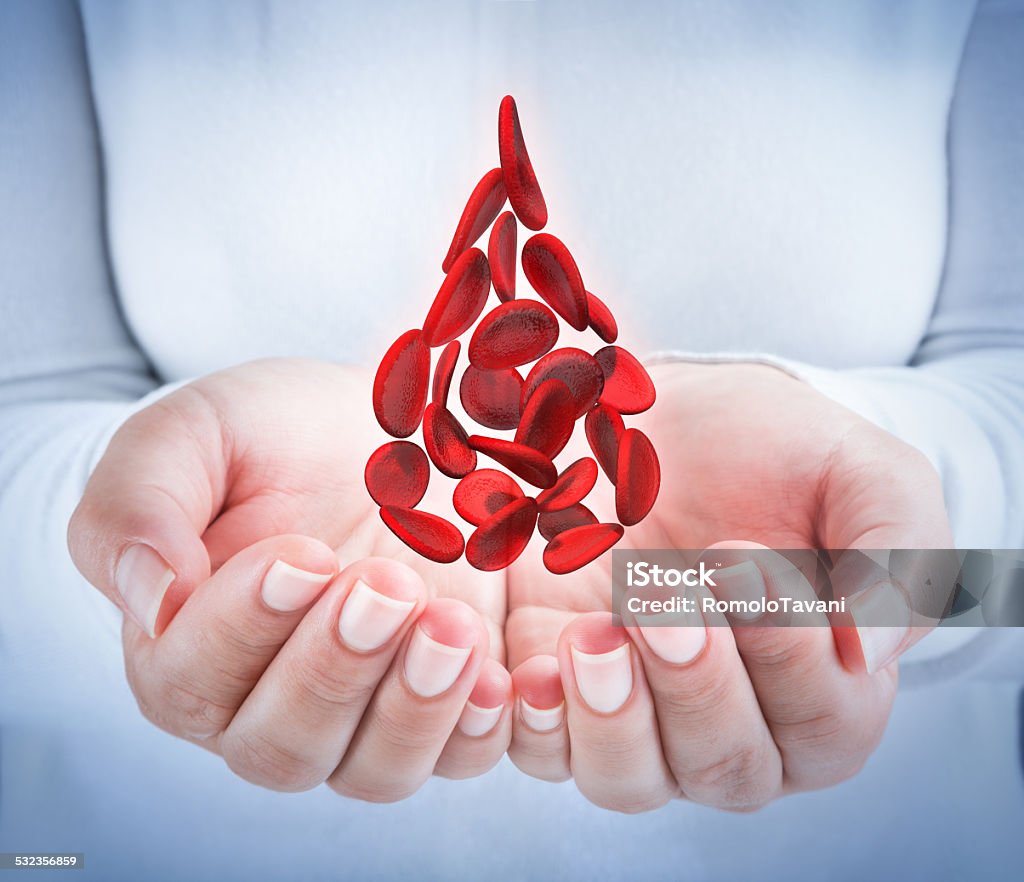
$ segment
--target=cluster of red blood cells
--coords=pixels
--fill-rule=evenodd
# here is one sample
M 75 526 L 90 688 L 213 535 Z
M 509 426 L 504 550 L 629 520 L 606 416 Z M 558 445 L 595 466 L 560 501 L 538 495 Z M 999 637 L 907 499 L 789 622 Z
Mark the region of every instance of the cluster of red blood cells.
M 373 387 L 373 408 L 380 426 L 395 439 L 407 439 L 422 426 L 423 447 L 409 440 L 390 440 L 370 455 L 364 479 L 386 525 L 413 550 L 432 560 L 449 564 L 465 554 L 470 565 L 487 572 L 507 567 L 523 552 L 536 528 L 547 542 L 542 560 L 556 575 L 575 571 L 607 551 L 652 509 L 660 487 L 660 467 L 653 445 L 641 430 L 625 427 L 622 415 L 642 413 L 655 403 L 655 386 L 637 358 L 615 343 L 619 330 L 610 309 L 584 287 L 578 267 L 564 243 L 549 233 L 535 233 L 523 246 L 520 259 L 525 276 L 541 300 L 516 299 L 517 220 L 533 232 L 547 224 L 547 208 L 526 149 L 515 101 L 507 95 L 500 104 L 498 134 L 500 167 L 487 172 L 472 191 L 441 267 L 446 275 L 420 329 L 406 331 L 390 347 L 379 365 Z M 441 474 L 458 481 L 453 494 L 454 509 L 475 529 L 466 542 L 459 528 L 443 517 L 416 509 L 428 486 L 431 463 Z M 477 423 L 493 431 L 515 430 L 513 440 L 467 432 L 447 404 L 462 346 L 459 339 L 480 318 L 467 346 L 468 365 L 462 374 L 458 392 L 464 411 Z M 614 485 L 617 522 L 603 524 L 582 502 L 598 481 L 599 467 Z M 583 457 L 558 472 L 554 463 L 582 417 L 593 458 Z M 607 345 L 592 354 L 575 347 L 554 348 L 559 338 L 559 317 L 578 332 L 593 331 Z M 482 317 L 492 285 L 500 303 Z M 479 454 L 508 470 L 478 467 Z M 474 245 L 490 226 L 486 253 Z M 540 492 L 527 496 L 513 475 Z M 431 381 L 431 349 L 442 347 L 440 351 Z M 525 378 L 517 368 L 533 363 Z

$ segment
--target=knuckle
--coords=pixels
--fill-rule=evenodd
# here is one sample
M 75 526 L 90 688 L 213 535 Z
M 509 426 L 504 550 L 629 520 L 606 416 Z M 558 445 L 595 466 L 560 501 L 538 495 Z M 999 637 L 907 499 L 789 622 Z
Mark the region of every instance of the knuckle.
M 237 734 L 229 733 L 221 742 L 221 753 L 229 768 L 238 776 L 252 783 L 274 790 L 285 792 L 298 792 L 312 789 L 323 781 L 323 773 L 307 760 L 285 746 L 275 742 L 258 733 L 246 732 Z
M 769 801 L 773 787 L 770 774 L 771 762 L 768 749 L 764 746 L 744 745 L 733 750 L 717 761 L 686 771 L 681 782 L 684 790 L 692 799 L 722 808 L 743 807 L 759 805 Z
M 341 671 L 325 663 L 327 659 L 317 659 L 315 653 L 313 658 L 304 657 L 301 666 L 289 666 L 285 674 L 289 682 L 289 689 L 295 693 L 297 703 L 316 712 L 336 713 L 341 710 L 364 707 L 375 688 L 377 683 L 369 684 L 360 681 L 358 673 Z

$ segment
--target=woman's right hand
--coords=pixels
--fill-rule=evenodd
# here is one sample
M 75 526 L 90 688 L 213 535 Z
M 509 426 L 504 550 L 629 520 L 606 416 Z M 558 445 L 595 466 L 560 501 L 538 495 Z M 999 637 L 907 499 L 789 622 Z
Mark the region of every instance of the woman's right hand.
M 128 680 L 144 715 L 161 728 L 219 753 L 240 777 L 277 790 L 303 790 L 324 782 L 343 795 L 374 801 L 394 801 L 410 795 L 434 772 L 454 778 L 482 774 L 502 757 L 511 736 L 511 680 L 503 665 L 504 576 L 473 571 L 464 560 L 449 566 L 434 565 L 408 551 L 381 522 L 362 485 L 363 465 L 381 440 L 366 399 L 371 378 L 353 369 L 312 361 L 272 360 L 237 367 L 188 384 L 131 417 L 113 437 L 68 527 L 71 556 L 85 577 L 126 613 L 122 634 Z

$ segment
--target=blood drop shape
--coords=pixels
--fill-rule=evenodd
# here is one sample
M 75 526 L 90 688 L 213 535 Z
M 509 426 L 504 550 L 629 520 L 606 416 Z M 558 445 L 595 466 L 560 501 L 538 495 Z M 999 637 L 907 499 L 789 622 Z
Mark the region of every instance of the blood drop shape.
M 491 370 L 518 366 L 536 360 L 551 350 L 557 341 L 559 334 L 558 322 L 554 313 L 543 304 L 533 300 L 512 300 L 496 307 L 486 314 L 475 329 L 469 344 L 468 353 L 470 363 L 477 368 Z
M 617 543 L 623 535 L 625 529 L 618 523 L 599 523 L 571 528 L 557 534 L 548 544 L 543 554 L 543 563 L 550 572 L 559 575 L 570 573 L 590 563 Z
M 491 371 L 478 369 L 470 365 L 464 373 L 460 385 L 460 398 L 466 412 L 476 422 L 491 429 L 502 430 L 512 429 L 518 426 L 523 378 L 514 368 Z
M 553 485 L 557 478 L 557 471 L 550 459 L 532 448 L 510 441 L 472 434 L 469 438 L 469 446 L 496 461 L 532 485 L 544 489 Z
M 510 204 L 521 222 L 530 230 L 541 230 L 547 222 L 547 208 L 527 151 L 515 102 L 512 96 L 506 94 L 499 106 L 498 137 L 499 157 Z
M 364 472 L 364 480 L 371 497 L 380 506 L 389 505 L 412 509 L 422 499 L 429 482 L 429 462 L 423 450 L 413 442 L 403 440 L 385 443 L 369 457 Z
M 540 512 L 538 520 L 538 529 L 543 538 L 549 541 L 562 532 L 575 527 L 599 523 L 597 517 L 583 504 L 578 503 L 563 510 L 552 512 Z
M 380 517 L 397 537 L 421 556 L 440 563 L 452 563 L 461 556 L 464 546 L 464 539 L 458 528 L 442 517 L 413 509 L 390 506 L 380 508 Z
M 636 414 L 648 410 L 655 402 L 656 394 L 653 382 L 642 364 L 629 351 L 617 346 L 607 346 L 595 353 L 594 357 L 604 373 L 604 385 L 600 397 L 600 402 L 612 407 L 621 414 Z
M 625 429 L 623 419 L 617 411 L 605 404 L 599 404 L 588 413 L 585 420 L 585 431 L 591 449 L 609 480 L 614 484 L 617 479 L 619 440 Z
M 529 542 L 537 520 L 537 506 L 533 499 L 525 497 L 510 503 L 479 525 L 471 535 L 466 545 L 466 560 L 478 570 L 491 571 L 505 568 L 518 558 Z
M 486 257 L 479 248 L 470 248 L 463 252 L 456 260 L 441 286 L 426 317 L 423 328 L 424 342 L 431 347 L 443 345 L 458 337 L 475 322 L 483 310 L 490 287 L 490 273 Z
M 446 476 L 459 479 L 476 468 L 477 461 L 476 452 L 469 447 L 467 434 L 454 415 L 440 404 L 432 403 L 426 407 L 423 422 L 424 445 L 431 462 Z
M 619 444 L 615 498 L 617 519 L 625 526 L 631 526 L 639 522 L 649 513 L 655 502 L 660 488 L 660 464 L 654 448 L 648 437 L 638 429 L 631 428 L 624 431 Z
M 586 295 L 588 307 L 588 314 L 590 326 L 604 342 L 611 344 L 618 338 L 618 326 L 610 309 L 595 295 L 588 291 Z
M 501 214 L 495 222 L 489 236 L 487 254 L 492 277 L 492 283 L 499 299 L 504 302 L 515 300 L 516 280 L 516 261 L 517 229 L 515 216 L 510 210 Z
M 589 410 L 598 402 L 604 383 L 604 375 L 600 366 L 593 356 L 577 348 L 568 347 L 552 351 L 539 360 L 528 373 L 522 392 L 521 407 L 525 408 L 527 402 L 542 383 L 550 379 L 557 379 L 563 382 L 571 391 L 576 404 L 573 419 L 577 419 Z
M 431 398 L 433 402 L 438 404 L 442 407 L 446 407 L 450 388 L 461 347 L 461 343 L 456 339 L 447 345 L 440 355 L 434 371 Z
M 526 401 L 515 437 L 515 441 L 539 451 L 552 460 L 559 454 L 568 442 L 574 428 L 576 404 L 572 392 L 560 379 L 548 379 L 541 383 Z
M 378 422 L 387 433 L 397 438 L 404 438 L 413 434 L 418 427 L 423 414 L 430 378 L 430 353 L 419 330 L 410 330 L 401 335 L 387 351 L 379 366 L 374 380 L 372 396 L 374 412 Z
M 522 490 L 512 477 L 495 469 L 482 468 L 471 472 L 462 479 L 456 487 L 453 496 L 453 503 L 458 515 L 476 527 L 510 503 L 524 496 Z
M 475 243 L 486 229 L 495 220 L 507 200 L 503 174 L 500 168 L 495 168 L 485 174 L 476 185 L 464 209 L 457 226 L 448 252 L 442 265 L 443 272 L 448 273 L 457 258 L 469 247 Z
M 586 330 L 589 322 L 586 292 L 578 268 L 567 247 L 555 236 L 545 233 L 532 236 L 524 245 L 521 257 L 524 272 L 532 287 L 569 325 L 579 331 Z
M 598 475 L 598 464 L 590 457 L 584 457 L 571 464 L 559 475 L 554 485 L 540 493 L 536 498 L 538 510 L 544 513 L 564 510 L 578 503 L 588 495 L 595 485 Z

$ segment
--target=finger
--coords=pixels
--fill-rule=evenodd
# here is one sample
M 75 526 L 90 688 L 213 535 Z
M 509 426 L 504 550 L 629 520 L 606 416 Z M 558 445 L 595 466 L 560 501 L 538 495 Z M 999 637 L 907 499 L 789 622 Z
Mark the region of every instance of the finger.
M 623 629 L 613 626 L 608 613 L 589 613 L 575 619 L 561 635 L 558 653 L 567 709 L 572 774 L 580 791 L 598 806 L 625 812 L 638 812 L 658 808 L 679 794 L 679 787 L 664 759 L 653 699 L 640 664 Z
M 496 660 L 490 658 L 485 661 L 456 727 L 449 738 L 435 768 L 435 774 L 449 778 L 460 779 L 481 775 L 495 765 L 506 752 L 511 738 L 512 718 L 512 680 L 507 670 Z
M 513 733 L 508 753 L 513 763 L 525 773 L 539 779 L 554 782 L 563 781 L 571 777 L 568 729 L 565 724 L 565 702 L 558 660 L 555 656 L 539 655 L 525 660 L 511 674 L 516 698 L 516 709 L 513 719 Z

